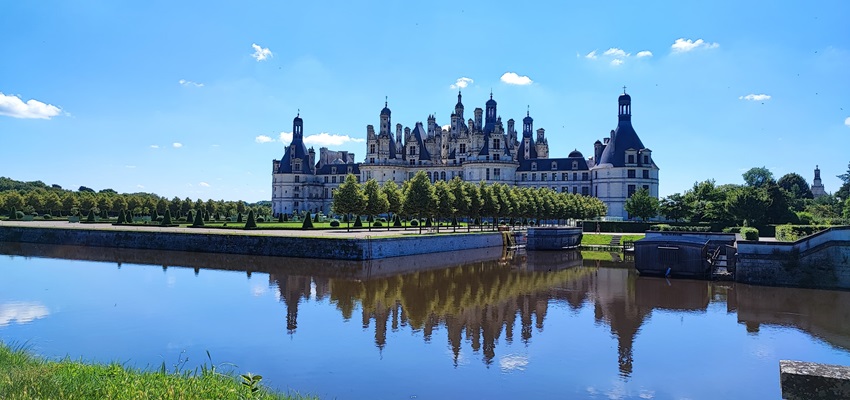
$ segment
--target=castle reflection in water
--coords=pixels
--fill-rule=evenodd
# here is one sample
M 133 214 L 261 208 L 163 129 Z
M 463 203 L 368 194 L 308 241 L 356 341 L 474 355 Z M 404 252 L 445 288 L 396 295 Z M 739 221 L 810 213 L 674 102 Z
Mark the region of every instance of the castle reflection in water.
M 331 301 L 346 321 L 359 316 L 364 329 L 373 329 L 375 345 L 379 351 L 388 345 L 388 331 L 410 330 L 422 334 L 423 340 L 431 341 L 434 330 L 444 328 L 456 363 L 464 345 L 481 355 L 485 364 L 493 363 L 500 342 L 529 341 L 536 332 L 543 332 L 549 306 L 564 305 L 575 311 L 592 304 L 596 323 L 608 326 L 617 343 L 620 376 L 627 377 L 632 373 L 633 345 L 641 328 L 654 311 L 705 312 L 712 303 L 724 304 L 750 332 L 756 334 L 762 324 L 789 326 L 805 331 L 837 348 L 850 349 L 850 292 L 753 286 L 739 284 L 640 277 L 628 262 L 585 260 L 580 252 L 535 252 L 515 254 L 488 249 L 449 253 L 442 257 L 407 257 L 359 262 L 295 259 L 190 253 L 0 243 L 0 254 L 140 264 L 188 267 L 199 273 L 204 269 L 231 270 L 269 274 L 269 285 L 277 288 L 286 312 L 286 333 L 297 335 L 299 304 L 311 301 Z

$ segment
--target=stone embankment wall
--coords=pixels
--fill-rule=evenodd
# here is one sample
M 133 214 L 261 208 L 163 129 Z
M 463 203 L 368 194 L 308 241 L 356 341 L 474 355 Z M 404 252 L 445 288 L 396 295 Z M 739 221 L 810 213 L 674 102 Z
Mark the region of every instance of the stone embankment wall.
M 348 260 L 365 260 L 490 247 L 499 247 L 503 245 L 502 235 L 498 232 L 489 233 L 438 235 L 380 238 L 331 238 L 286 236 L 254 234 L 207 234 L 201 233 L 126 231 L 83 229 L 60 229 L 36 227 L 0 226 L 0 242 L 13 242 L 104 247 L 255 255 Z
M 738 249 L 736 276 L 736 281 L 746 283 L 767 285 L 793 286 L 832 289 L 850 289 L 850 227 L 835 227 L 792 243 L 780 242 L 739 241 L 737 245 Z

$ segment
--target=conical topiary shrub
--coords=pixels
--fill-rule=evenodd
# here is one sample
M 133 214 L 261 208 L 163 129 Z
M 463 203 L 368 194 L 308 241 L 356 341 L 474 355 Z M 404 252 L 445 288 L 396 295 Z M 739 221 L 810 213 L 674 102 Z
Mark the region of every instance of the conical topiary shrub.
M 133 215 L 131 211 L 127 210 L 125 217 L 126 223 L 133 223 Z
M 394 218 L 393 227 L 401 227 L 402 225 L 400 218 L 397 214 Z
M 278 216 L 278 221 L 279 223 L 283 223 L 284 221 L 284 215 L 283 213 L 279 213 Z
M 125 210 L 120 210 L 118 214 L 117 222 L 115 223 L 119 224 L 123 224 L 126 223 L 126 217 L 124 211 Z
M 162 227 L 163 226 L 167 226 L 172 225 L 172 220 L 171 213 L 169 209 L 166 209 L 164 216 L 161 222 Z
M 253 229 L 257 228 L 256 222 L 253 210 L 250 210 L 248 214 L 247 220 L 245 224 L 245 229 Z
M 243 222 L 243 218 L 241 213 L 238 213 L 237 216 L 237 221 L 235 221 L 239 223 Z
M 96 220 L 95 214 L 93 209 L 90 209 L 86 219 L 87 222 L 95 222 Z
M 314 216 L 313 222 L 318 223 L 320 222 L 319 215 L 319 213 L 316 213 Z
M 428 217 L 425 222 L 425 227 L 432 227 L 432 221 L 430 217 Z
M 159 219 L 159 215 L 156 209 L 154 209 L 151 213 L 151 221 L 154 222 L 158 220 Z
M 374 220 L 372 216 L 373 215 L 369 215 L 367 218 L 367 222 L 372 223 Z
M 9 220 L 16 220 L 17 216 L 17 212 L 16 207 L 11 207 L 9 216 Z
M 196 212 L 195 215 L 194 220 L 192 224 L 193 227 L 199 227 L 204 226 L 203 213 L 201 212 Z
M 356 218 L 353 226 L 356 227 L 362 227 L 362 222 L 359 215 Z
M 304 218 L 301 229 L 311 229 L 315 226 L 313 226 L 313 221 L 311 218 L 307 217 L 308 218 Z

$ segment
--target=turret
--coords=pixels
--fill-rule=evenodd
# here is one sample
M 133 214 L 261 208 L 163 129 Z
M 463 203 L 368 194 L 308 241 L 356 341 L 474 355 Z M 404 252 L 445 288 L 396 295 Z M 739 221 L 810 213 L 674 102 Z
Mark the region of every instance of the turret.
M 527 115 L 523 120 L 523 138 L 530 138 L 532 137 L 533 125 L 533 120 L 530 116 L 529 110 L 528 112 L 527 110 Z
M 380 127 L 380 135 L 389 135 L 390 131 L 391 117 L 391 112 L 387 105 L 387 101 L 385 101 L 385 107 L 381 110 L 380 117 L 381 124 Z
M 545 138 L 545 132 L 544 128 L 539 128 L 537 131 L 537 137 L 536 141 L 539 143 L 542 143 L 546 141 Z
M 515 129 L 515 123 L 514 119 L 509 119 L 507 122 L 507 130 L 508 136 L 514 140 L 515 142 L 518 141 L 517 133 Z
M 464 107 L 462 103 L 462 96 L 460 90 L 458 93 L 458 101 L 455 107 L 455 113 L 462 122 L 464 118 L 463 116 L 464 108 Z
M 623 94 L 619 96 L 618 100 L 619 110 L 619 120 L 624 121 L 630 121 L 631 113 L 631 99 L 629 95 L 624 90 Z
M 475 108 L 474 113 L 474 118 L 475 118 L 474 122 L 474 126 L 476 130 L 480 130 L 482 127 L 482 122 L 483 110 L 480 108 Z
M 293 121 L 293 142 L 303 142 L 303 121 L 300 117 L 300 111 Z

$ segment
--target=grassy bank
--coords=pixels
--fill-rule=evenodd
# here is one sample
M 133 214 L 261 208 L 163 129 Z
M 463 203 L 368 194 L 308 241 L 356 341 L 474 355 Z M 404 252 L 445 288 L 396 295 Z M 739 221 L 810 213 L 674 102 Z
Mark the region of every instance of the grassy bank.
M 297 399 L 306 398 L 299 395 L 288 395 L 273 393 L 259 386 L 259 380 L 242 377 L 236 378 L 216 372 L 214 367 L 205 367 L 194 372 L 173 373 L 146 371 L 126 368 L 117 363 L 107 364 L 88 364 L 68 359 L 57 361 L 47 361 L 33 356 L 21 349 L 12 349 L 0 343 L 0 398 L 5 399 Z
M 606 234 L 583 234 L 581 245 L 610 245 L 611 240 L 614 235 Z M 636 235 L 621 235 L 621 242 L 629 240 L 633 241 L 643 239 L 645 235 L 641 234 Z

